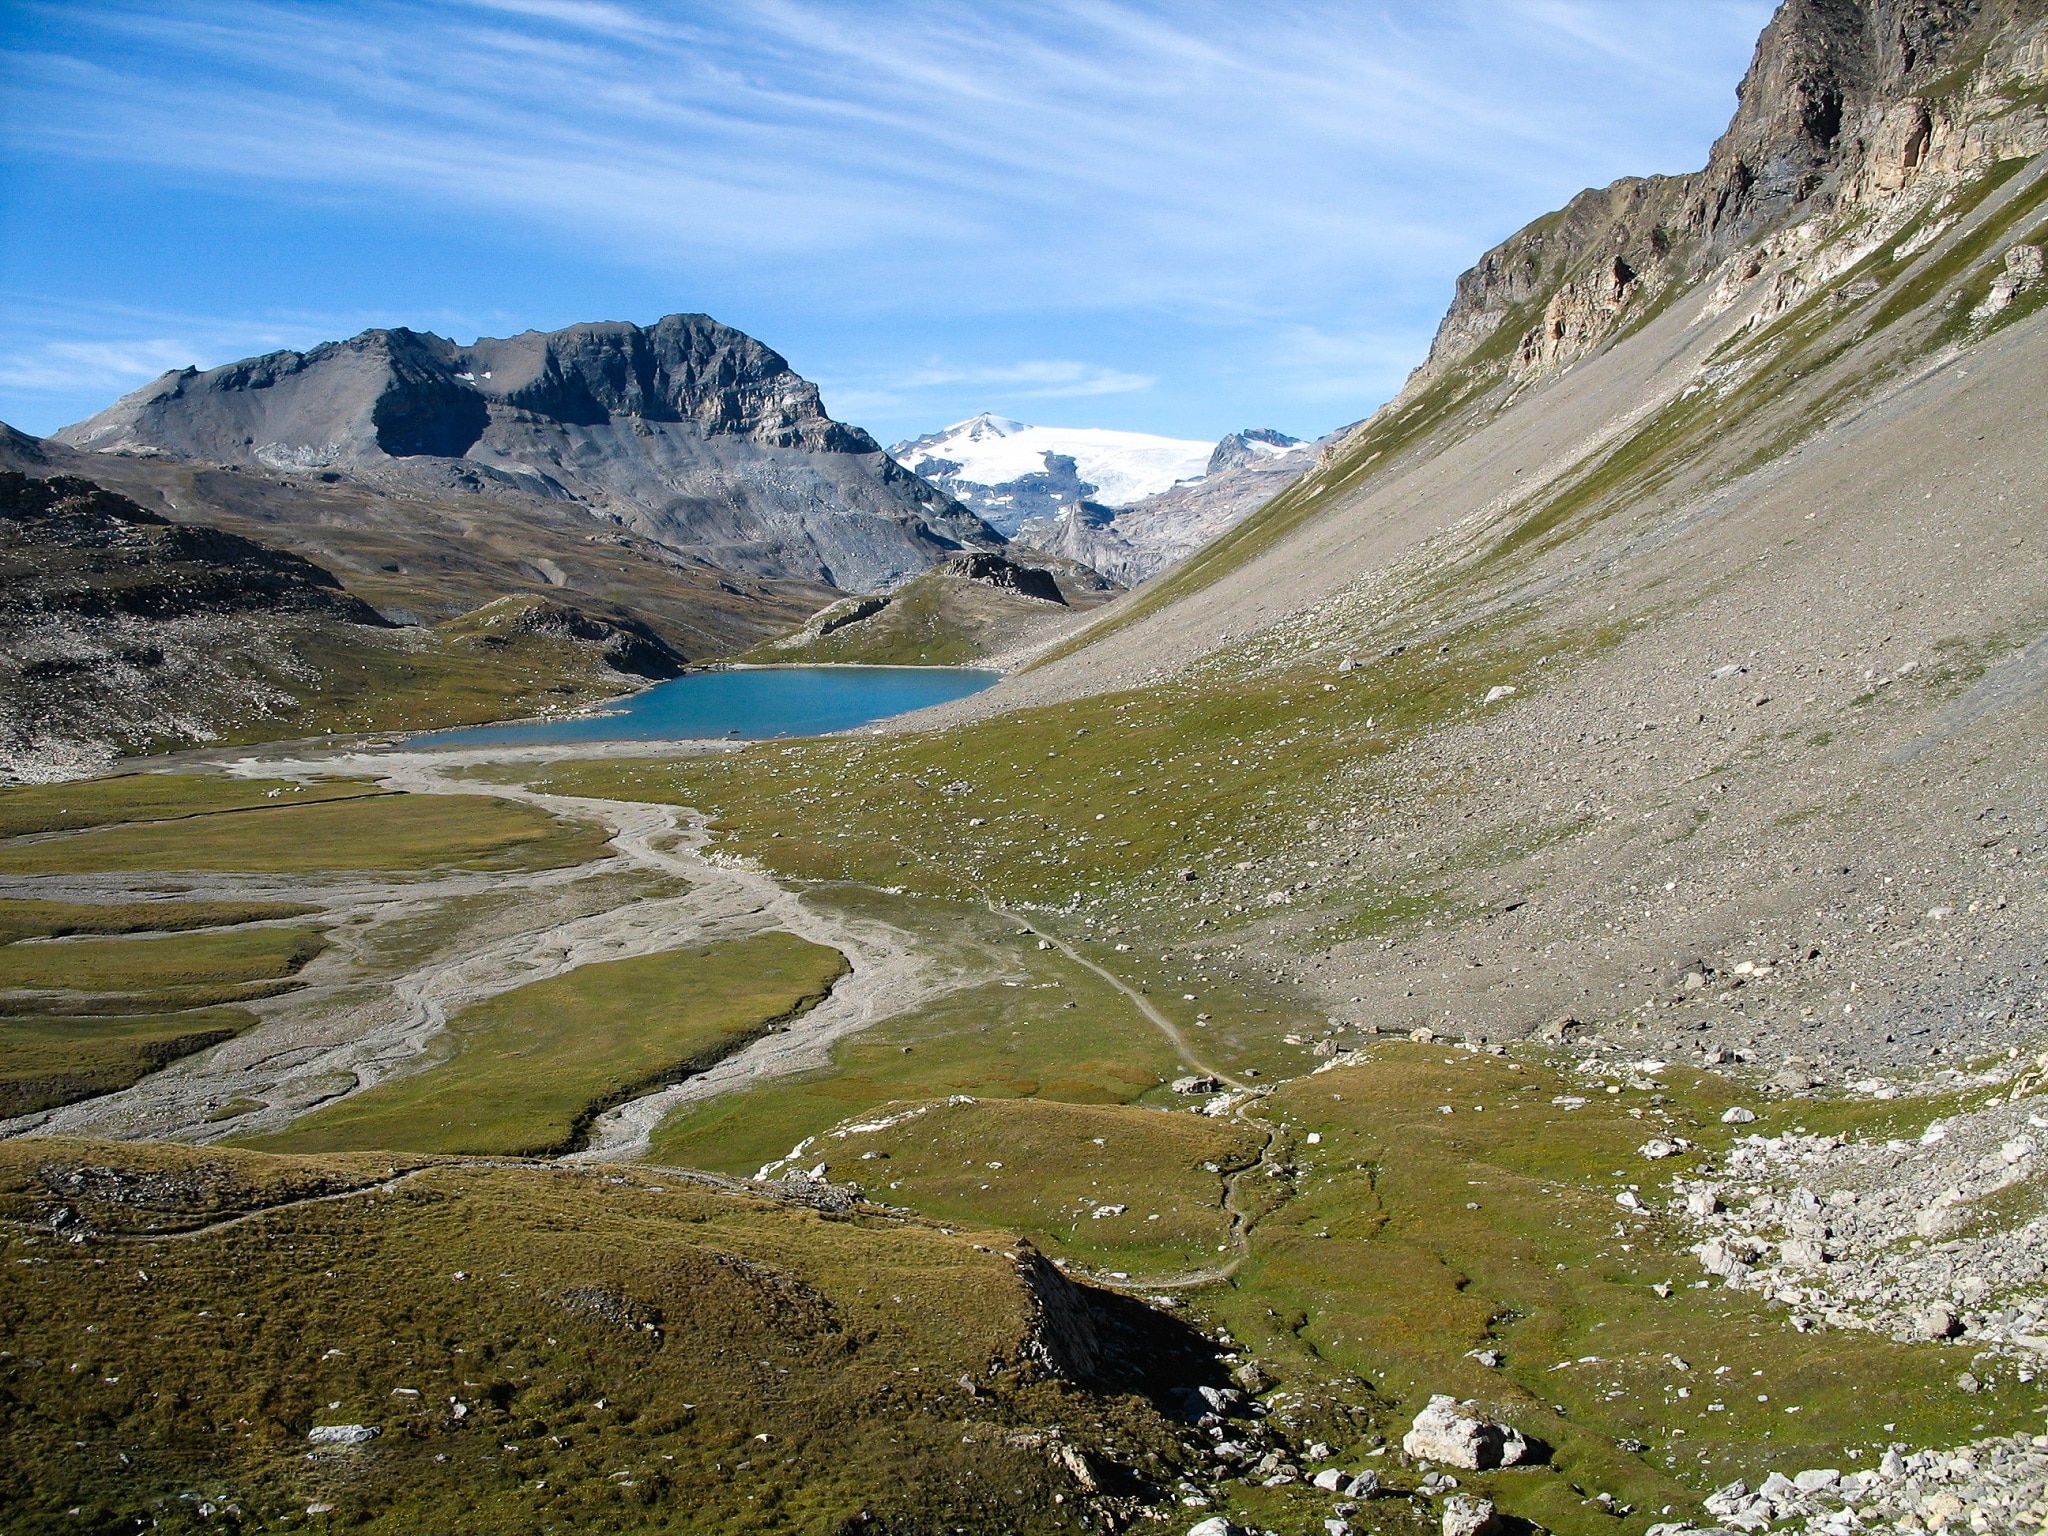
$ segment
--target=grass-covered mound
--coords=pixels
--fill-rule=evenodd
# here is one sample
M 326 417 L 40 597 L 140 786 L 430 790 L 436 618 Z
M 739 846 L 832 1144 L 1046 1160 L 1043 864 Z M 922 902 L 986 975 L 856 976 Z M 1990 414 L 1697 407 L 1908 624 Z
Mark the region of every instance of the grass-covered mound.
M 818 1003 L 847 966 L 839 952 L 778 931 L 715 945 L 587 965 L 477 1003 L 452 1018 L 428 1069 L 379 1084 L 252 1143 L 270 1150 L 312 1152 L 371 1149 L 488 1154 L 536 1154 L 566 1150 L 577 1143 L 599 1110 L 702 1069 L 777 1024 L 790 1020 Z
M 24 1115 L 126 1088 L 173 1061 L 232 1039 L 258 1023 L 256 1016 L 242 1008 L 216 1007 L 153 1014 L 98 1016 L 29 1016 L 0 1019 L 0 1118 Z
M 312 914 L 317 908 L 289 902 L 156 900 L 108 903 L 14 898 L 0 900 L 0 946 L 26 938 L 53 938 L 89 934 L 169 933 L 287 919 Z
M 218 780 L 181 776 L 184 781 L 143 792 L 86 785 L 59 786 L 63 793 L 16 791 L 0 805 L 30 806 L 23 796 L 38 794 L 34 814 L 70 818 L 57 824 L 91 828 L 64 837 L 22 838 L 0 845 L 0 873 L 22 875 L 103 871 L 255 871 L 285 873 L 352 868 L 409 871 L 448 867 L 491 870 L 529 870 L 572 866 L 600 856 L 607 840 L 601 828 L 556 818 L 541 810 L 488 796 L 357 794 L 338 800 L 286 793 L 249 804 Z
M 315 910 L 297 903 L 163 900 L 103 904 L 29 899 L 0 900 L 0 1117 L 23 1115 L 125 1088 L 153 1070 L 239 1035 L 258 1021 L 246 1009 L 216 1005 L 266 996 L 293 986 L 296 974 L 327 946 L 317 928 L 239 926 L 304 915 Z
M 1092 1475 L 1113 1482 L 1110 1456 L 1148 1478 L 1168 1475 L 1181 1449 L 1137 1387 L 1162 1395 L 1205 1369 L 1188 1333 L 1145 1308 L 1072 1285 L 1002 1240 L 854 1210 L 838 1216 L 662 1177 L 368 1157 L 286 1158 L 247 1153 L 41 1140 L 0 1144 L 0 1214 L 7 1218 L 0 1298 L 8 1351 L 0 1357 L 0 1521 L 10 1532 L 307 1529 L 396 1533 L 1060 1531 L 1094 1523 L 1059 1443 L 1085 1449 Z M 310 1444 L 315 1426 L 355 1424 L 380 1432 L 355 1446 Z

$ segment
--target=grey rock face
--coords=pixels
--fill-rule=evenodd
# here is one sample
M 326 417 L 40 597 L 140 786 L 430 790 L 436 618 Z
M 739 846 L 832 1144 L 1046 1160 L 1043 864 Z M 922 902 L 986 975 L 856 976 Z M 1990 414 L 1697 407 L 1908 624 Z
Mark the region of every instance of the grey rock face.
M 943 573 L 1064 606 L 1066 601 L 1052 575 L 1043 569 L 1021 565 L 997 555 L 985 553 L 972 553 L 951 556 L 942 567 Z
M 57 436 L 70 446 L 94 451 L 168 455 L 281 471 L 317 472 L 430 491 L 521 492 L 574 501 L 657 542 L 751 576 L 807 578 L 859 590 L 885 589 L 962 548 L 997 548 L 1004 541 L 971 513 L 896 464 L 865 433 L 828 417 L 815 387 L 760 342 L 702 315 L 670 315 L 651 327 L 603 322 L 461 345 L 405 329 L 377 330 L 301 353 L 284 351 L 210 370 L 174 371 Z
M 2017 32 L 2012 6 L 1973 0 L 1785 0 L 1760 39 L 1732 120 L 1701 170 L 1681 176 L 1633 177 L 1585 192 L 1492 250 L 1458 280 L 1456 295 L 1415 382 L 1426 384 L 1471 357 L 1501 325 L 1511 322 L 1528 327 L 1509 356 L 1508 372 L 1518 380 L 1548 375 L 1591 351 L 1652 293 L 1701 275 L 1769 229 L 1901 186 L 1936 157 L 1944 139 L 1958 149 L 1972 138 L 1958 123 L 1940 121 L 1917 92 L 1937 93 L 1944 74 Z

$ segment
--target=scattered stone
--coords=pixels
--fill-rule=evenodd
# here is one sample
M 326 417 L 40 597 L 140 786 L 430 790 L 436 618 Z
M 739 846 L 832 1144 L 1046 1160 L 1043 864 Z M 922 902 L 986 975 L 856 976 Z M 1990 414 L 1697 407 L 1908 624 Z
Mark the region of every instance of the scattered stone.
M 1500 1368 L 1505 1362 L 1505 1356 L 1497 1349 L 1488 1347 L 1477 1349 L 1467 1352 L 1467 1357 L 1490 1369 Z
M 1818 1270 L 1825 1262 L 1826 1257 L 1822 1243 L 1817 1240 L 1800 1238 L 1787 1240 L 1779 1245 L 1779 1261 L 1790 1268 L 1806 1270 Z
M 1519 691 L 1512 685 L 1500 685 L 1490 688 L 1483 701 L 1486 704 L 1491 704 L 1513 696 Z
M 308 1433 L 308 1441 L 315 1444 L 360 1445 L 381 1435 L 381 1428 L 357 1424 L 315 1426 Z
M 1640 1156 L 1650 1160 L 1661 1160 L 1677 1154 L 1681 1150 L 1674 1142 L 1663 1138 L 1652 1138 L 1638 1149 Z
M 1725 1111 L 1721 1117 L 1723 1124 L 1737 1125 L 1753 1123 L 1757 1118 L 1755 1111 L 1737 1105 Z
M 1403 1450 L 1411 1457 L 1470 1470 L 1483 1470 L 1520 1464 L 1529 1454 L 1530 1444 L 1518 1430 L 1505 1425 L 1488 1422 L 1458 1411 L 1471 1406 L 1445 1394 L 1432 1395 L 1428 1406 L 1417 1415 L 1402 1442 Z

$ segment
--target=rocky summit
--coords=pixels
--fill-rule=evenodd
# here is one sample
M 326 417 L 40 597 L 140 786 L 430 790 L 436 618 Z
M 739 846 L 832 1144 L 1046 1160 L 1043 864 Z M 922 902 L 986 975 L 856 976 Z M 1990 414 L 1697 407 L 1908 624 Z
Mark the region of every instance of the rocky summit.
M 651 326 L 601 322 L 462 345 L 430 333 L 382 328 L 304 352 L 278 352 L 208 370 L 176 370 L 55 436 L 60 443 L 99 454 L 156 455 L 433 492 L 514 493 L 579 503 L 593 515 L 738 574 L 807 579 L 862 592 L 891 586 L 961 548 L 996 548 L 1003 540 L 971 513 L 895 463 L 867 434 L 827 416 L 816 387 L 761 343 L 704 315 L 670 315 Z

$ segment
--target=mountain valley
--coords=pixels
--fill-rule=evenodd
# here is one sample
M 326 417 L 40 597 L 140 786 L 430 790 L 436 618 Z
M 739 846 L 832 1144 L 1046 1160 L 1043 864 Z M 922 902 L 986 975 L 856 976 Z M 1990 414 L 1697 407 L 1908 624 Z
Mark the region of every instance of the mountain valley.
M 1170 1536 L 2033 1532 L 2048 1512 L 2048 783 L 2039 746 L 2048 698 L 2048 8 L 2038 0 L 1784 0 L 1703 170 L 1590 190 L 1477 260 L 1407 387 L 1371 417 L 1311 444 L 1256 432 L 1164 450 L 1128 482 L 1004 418 L 980 417 L 887 454 L 702 316 L 456 345 L 406 331 L 161 381 L 53 441 L 10 440 L 1 525 L 42 606 L 10 609 L 9 666 L 96 647 L 81 716 L 148 697 L 139 623 L 215 625 L 160 664 L 224 672 L 314 642 L 431 656 L 527 647 L 522 678 L 646 676 L 705 658 L 991 666 L 995 686 L 919 713 L 816 739 L 387 751 L 363 740 L 236 742 L 0 790 L 0 1239 L 6 1246 L 0 1507 L 20 1530 L 1166 1531 Z M 734 480 L 773 463 L 799 482 L 793 511 Z M 876 534 L 851 563 L 838 517 Z

